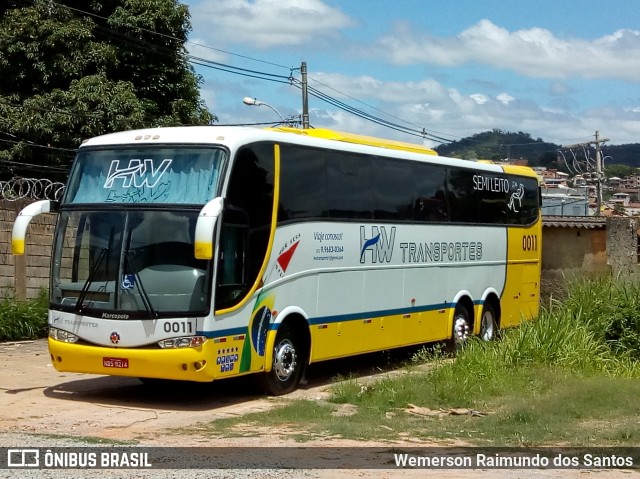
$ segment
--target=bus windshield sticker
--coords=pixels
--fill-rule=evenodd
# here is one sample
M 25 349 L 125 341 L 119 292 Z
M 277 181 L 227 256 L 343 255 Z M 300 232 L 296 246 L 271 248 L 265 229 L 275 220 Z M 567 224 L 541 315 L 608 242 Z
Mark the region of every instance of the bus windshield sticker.
M 112 160 L 106 180 L 103 187 L 108 189 L 112 188 L 116 179 L 122 179 L 122 188 L 129 188 L 133 184 L 136 188 L 147 187 L 152 188 L 156 186 L 173 161 L 172 159 L 164 159 L 160 165 L 155 169 L 154 159 L 130 159 L 127 167 L 120 168 L 120 160 Z
M 135 285 L 135 275 L 133 274 L 123 274 L 122 281 L 121 285 L 123 290 L 133 289 Z

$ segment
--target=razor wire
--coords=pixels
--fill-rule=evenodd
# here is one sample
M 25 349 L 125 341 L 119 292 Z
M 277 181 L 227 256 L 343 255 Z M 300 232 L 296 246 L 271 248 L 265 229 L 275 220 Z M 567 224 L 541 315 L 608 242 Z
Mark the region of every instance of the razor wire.
M 0 181 L 0 199 L 4 200 L 15 201 L 23 199 L 38 199 L 61 200 L 64 190 L 66 184 L 47 179 L 29 178 L 14 178 L 4 181 Z

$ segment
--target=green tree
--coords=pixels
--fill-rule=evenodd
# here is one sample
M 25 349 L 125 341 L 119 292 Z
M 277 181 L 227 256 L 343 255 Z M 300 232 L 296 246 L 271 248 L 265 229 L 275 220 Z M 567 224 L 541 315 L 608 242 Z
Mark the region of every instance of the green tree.
M 190 66 L 184 45 L 191 27 L 188 9 L 176 0 L 6 0 L 0 8 L 0 163 L 0 176 L 5 177 L 15 174 L 34 175 L 27 165 L 42 175 L 45 168 L 54 168 L 43 176 L 55 177 L 54 171 L 65 172 L 74 155 L 73 151 L 83 139 L 104 133 L 140 127 L 211 123 L 215 118 L 207 109 L 199 94 L 201 79 Z
M 612 164 L 606 165 L 605 172 L 607 178 L 617 177 L 621 178 L 625 178 L 626 176 L 630 176 L 634 175 L 638 173 L 638 168 L 626 165 L 620 164 Z

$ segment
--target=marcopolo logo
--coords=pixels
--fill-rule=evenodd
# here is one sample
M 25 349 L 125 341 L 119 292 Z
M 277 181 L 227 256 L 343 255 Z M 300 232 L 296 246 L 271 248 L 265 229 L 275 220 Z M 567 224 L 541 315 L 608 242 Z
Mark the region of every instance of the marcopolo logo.
M 368 256 L 372 263 L 376 263 L 391 262 L 396 231 L 396 227 L 391 227 L 389 234 L 384 226 L 379 227 L 375 226 L 371 226 L 371 235 L 368 239 L 366 236 L 365 226 L 360 226 L 360 242 L 361 246 L 360 259 L 360 263 L 365 263 Z
M 130 159 L 127 167 L 121 168 L 120 164 L 120 160 L 112 160 L 107 177 L 103 187 L 106 188 L 112 188 L 116 179 L 122 180 L 122 188 L 128 188 L 132 186 L 139 188 L 145 186 L 152 188 L 157 185 L 163 175 L 172 163 L 172 159 L 164 159 L 156 169 L 156 167 L 153 159 Z

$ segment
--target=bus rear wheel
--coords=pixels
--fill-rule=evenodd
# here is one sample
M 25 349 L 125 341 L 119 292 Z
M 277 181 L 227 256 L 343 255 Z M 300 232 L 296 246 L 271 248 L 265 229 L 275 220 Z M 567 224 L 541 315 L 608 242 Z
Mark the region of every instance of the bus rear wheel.
M 485 302 L 483 309 L 481 318 L 480 331 L 480 340 L 488 342 L 494 340 L 496 337 L 498 327 L 496 317 L 495 310 L 491 304 Z
M 290 328 L 286 325 L 282 325 L 278 331 L 273 351 L 273 357 L 271 371 L 263 374 L 262 379 L 262 384 L 267 394 L 274 395 L 281 395 L 286 394 L 294 390 L 300 381 L 305 364 L 305 356 L 303 353 L 302 343 L 295 331 Z

